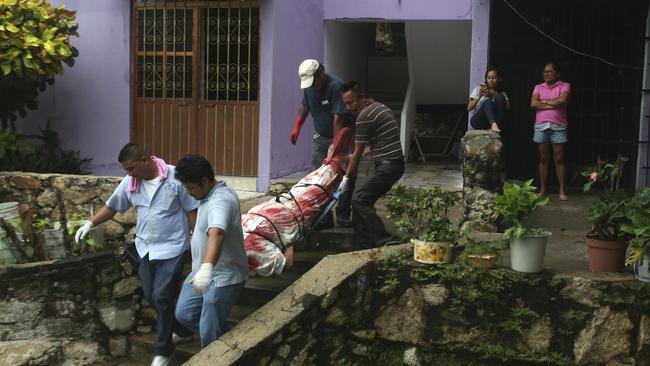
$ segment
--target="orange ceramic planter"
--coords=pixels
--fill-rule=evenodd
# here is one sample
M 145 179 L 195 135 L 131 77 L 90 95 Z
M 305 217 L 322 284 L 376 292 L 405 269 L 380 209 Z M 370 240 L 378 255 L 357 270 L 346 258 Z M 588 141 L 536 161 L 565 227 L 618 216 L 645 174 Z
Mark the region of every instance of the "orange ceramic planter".
M 587 241 L 589 262 L 589 270 L 592 272 L 618 272 L 624 267 L 627 244 L 625 241 L 621 240 L 615 241 L 594 239 L 587 237 Z

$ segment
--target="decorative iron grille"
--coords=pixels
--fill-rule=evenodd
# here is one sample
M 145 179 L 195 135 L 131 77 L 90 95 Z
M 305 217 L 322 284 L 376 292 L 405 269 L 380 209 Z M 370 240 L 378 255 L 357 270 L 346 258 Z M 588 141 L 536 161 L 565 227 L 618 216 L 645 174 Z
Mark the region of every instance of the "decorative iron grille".
M 237 8 L 207 8 L 201 9 L 201 97 L 205 100 L 220 100 L 243 101 L 257 100 L 258 87 L 258 67 L 259 23 L 258 19 L 259 9 L 250 7 L 245 8 L 239 7 Z
M 148 98 L 192 98 L 192 80 L 193 44 L 192 40 L 193 22 L 193 9 L 150 9 L 144 8 L 137 11 L 137 70 L 136 74 L 137 82 L 137 96 Z
M 199 62 L 198 79 L 199 97 L 206 101 L 255 101 L 258 97 L 259 43 L 259 9 L 250 2 L 237 1 L 216 3 L 207 7 L 189 7 L 186 1 L 140 0 L 136 4 L 166 4 L 164 9 L 159 8 L 141 7 L 136 9 L 136 92 L 138 97 L 151 98 L 193 98 L 193 67 L 196 51 L 193 40 L 195 10 L 199 12 L 198 23 Z M 178 3 L 182 3 L 186 7 L 176 7 Z

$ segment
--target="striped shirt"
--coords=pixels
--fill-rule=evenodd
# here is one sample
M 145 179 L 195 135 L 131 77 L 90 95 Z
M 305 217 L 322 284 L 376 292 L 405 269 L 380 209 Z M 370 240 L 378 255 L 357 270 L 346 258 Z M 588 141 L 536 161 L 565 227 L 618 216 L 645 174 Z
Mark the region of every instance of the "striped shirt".
M 355 143 L 369 144 L 371 151 L 371 155 L 374 160 L 385 160 L 402 159 L 403 155 L 400 137 L 400 128 L 392 110 L 383 104 L 368 98 L 366 105 L 362 107 L 356 121 L 356 132 Z

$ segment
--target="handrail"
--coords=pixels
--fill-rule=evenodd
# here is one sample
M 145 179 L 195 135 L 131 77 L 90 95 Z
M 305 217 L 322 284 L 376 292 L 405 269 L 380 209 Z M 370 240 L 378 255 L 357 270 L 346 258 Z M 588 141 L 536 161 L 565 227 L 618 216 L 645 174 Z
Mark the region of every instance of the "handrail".
M 415 119 L 416 109 L 414 81 L 409 74 L 409 79 L 400 118 L 400 139 L 402 144 L 405 161 L 409 162 L 410 144 L 410 140 L 411 132 L 413 127 L 412 124 Z

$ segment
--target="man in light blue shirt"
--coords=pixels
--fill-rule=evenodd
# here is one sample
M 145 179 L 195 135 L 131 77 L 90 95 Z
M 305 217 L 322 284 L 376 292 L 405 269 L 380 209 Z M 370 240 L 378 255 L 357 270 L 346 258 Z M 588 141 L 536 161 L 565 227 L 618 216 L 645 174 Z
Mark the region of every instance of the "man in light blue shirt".
M 136 210 L 137 216 L 135 245 L 140 259 L 138 269 L 144 296 L 157 311 L 157 327 L 158 339 L 154 346 L 155 356 L 151 366 L 163 366 L 168 364 L 174 349 L 172 334 L 175 328 L 174 305 L 182 277 L 183 258 L 188 245 L 190 226 L 194 224 L 198 202 L 191 197 L 181 183 L 175 179 L 175 167 L 167 164 L 162 160 L 150 155 L 141 147 L 131 142 L 123 147 L 117 159 L 128 173 L 115 190 L 102 209 L 79 229 L 75 237 L 77 242 L 88 234 L 91 228 L 110 219 L 118 212 L 123 212 L 132 207 Z
M 222 181 L 215 181 L 214 172 L 210 164 L 204 157 L 196 155 L 187 155 L 179 161 L 176 170 L 176 177 L 186 188 L 190 195 L 200 201 L 196 223 L 191 241 L 192 263 L 192 271 L 182 287 L 176 309 L 176 318 L 182 324 L 200 335 L 202 349 L 208 345 L 230 329 L 227 320 L 230 310 L 237 300 L 248 276 L 247 258 L 243 243 L 243 237 L 239 199 L 235 192 Z

